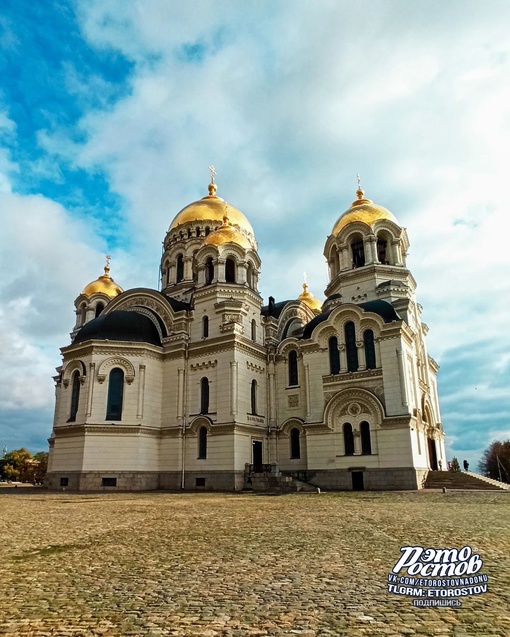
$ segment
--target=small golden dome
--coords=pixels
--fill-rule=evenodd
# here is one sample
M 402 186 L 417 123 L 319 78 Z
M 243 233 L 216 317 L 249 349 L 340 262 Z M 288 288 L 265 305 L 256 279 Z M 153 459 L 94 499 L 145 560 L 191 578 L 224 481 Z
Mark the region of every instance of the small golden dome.
M 234 243 L 246 250 L 252 249 L 253 247 L 247 237 L 233 227 L 228 217 L 224 210 L 223 225 L 215 231 L 209 234 L 205 239 L 203 245 L 212 245 L 217 247 L 226 243 Z M 228 208 L 229 215 L 231 211 L 230 205 Z
M 243 213 L 232 206 L 216 195 L 216 191 L 217 187 L 215 183 L 210 183 L 208 187 L 209 189 L 209 194 L 201 199 L 188 205 L 179 212 L 171 223 L 168 233 L 174 230 L 179 226 L 185 223 L 192 222 L 209 222 L 213 225 L 221 222 L 226 212 L 228 205 L 228 213 L 231 225 L 237 226 L 243 231 L 254 236 L 253 228 Z
M 123 289 L 118 285 L 115 282 L 109 274 L 110 270 L 108 263 L 104 268 L 104 274 L 94 281 L 90 283 L 83 289 L 82 294 L 89 296 L 99 293 L 105 294 L 107 296 L 112 299 L 123 292 Z
M 299 295 L 298 299 L 308 305 L 309 308 L 315 311 L 321 311 L 322 306 L 322 302 L 311 294 L 308 290 L 308 285 L 305 283 L 303 283 L 303 292 Z
M 374 203 L 370 200 L 364 198 L 364 191 L 360 188 L 356 191 L 357 199 L 352 203 L 350 208 L 344 213 L 340 217 L 337 221 L 332 231 L 332 235 L 338 235 L 348 224 L 356 222 L 363 222 L 370 227 L 375 221 L 383 219 L 389 220 L 397 224 L 398 222 L 394 215 L 387 209 Z

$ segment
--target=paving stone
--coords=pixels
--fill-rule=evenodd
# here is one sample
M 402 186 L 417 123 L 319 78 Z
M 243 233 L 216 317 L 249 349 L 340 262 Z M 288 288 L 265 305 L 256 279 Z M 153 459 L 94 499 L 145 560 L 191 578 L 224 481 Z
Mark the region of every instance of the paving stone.
M 0 557 L 3 593 L 0 597 L 0 636 L 5 637 L 167 637 L 387 637 L 409 635 L 465 637 L 510 635 L 510 532 L 502 520 L 510 519 L 510 494 L 477 493 L 444 495 L 432 493 L 383 493 L 296 495 L 277 497 L 225 494 L 67 494 L 4 495 L 0 492 Z M 473 545 L 484 561 L 484 572 L 489 575 L 489 594 L 462 599 L 462 608 L 414 608 L 411 599 L 387 593 L 388 574 L 400 555 L 400 547 L 410 544 L 443 548 Z

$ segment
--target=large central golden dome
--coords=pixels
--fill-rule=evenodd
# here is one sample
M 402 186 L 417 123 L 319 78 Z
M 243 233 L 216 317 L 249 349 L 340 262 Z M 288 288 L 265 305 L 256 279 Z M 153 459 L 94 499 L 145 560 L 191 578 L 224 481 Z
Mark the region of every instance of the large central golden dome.
M 230 205 L 224 200 L 216 195 L 216 184 L 212 183 L 209 186 L 209 195 L 197 201 L 190 204 L 181 210 L 176 216 L 170 225 L 169 232 L 176 229 L 183 224 L 190 222 L 211 222 L 211 224 L 221 226 L 223 223 L 223 217 L 227 214 L 230 222 L 233 226 L 237 226 L 249 235 L 254 235 L 253 228 L 243 213 Z
M 358 189 L 357 194 L 357 199 L 352 203 L 350 208 L 338 219 L 332 231 L 332 235 L 338 235 L 348 224 L 356 222 L 363 222 L 370 227 L 375 221 L 383 219 L 389 220 L 397 224 L 398 222 L 394 215 L 390 211 L 383 207 L 373 203 L 370 199 L 365 199 L 363 190 Z

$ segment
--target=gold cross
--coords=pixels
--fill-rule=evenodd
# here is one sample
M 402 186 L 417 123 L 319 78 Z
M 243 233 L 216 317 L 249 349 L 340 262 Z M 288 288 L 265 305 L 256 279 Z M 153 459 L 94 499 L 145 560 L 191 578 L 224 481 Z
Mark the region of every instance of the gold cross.
M 108 253 L 106 256 L 106 263 L 107 267 L 109 267 L 111 259 L 111 257 Z
M 215 183 L 214 178 L 215 177 L 217 173 L 216 173 L 214 165 L 210 165 L 209 168 L 211 175 L 211 184 L 213 184 Z
M 358 190 L 361 190 L 360 176 L 361 175 L 357 174 L 357 180 L 358 186 Z

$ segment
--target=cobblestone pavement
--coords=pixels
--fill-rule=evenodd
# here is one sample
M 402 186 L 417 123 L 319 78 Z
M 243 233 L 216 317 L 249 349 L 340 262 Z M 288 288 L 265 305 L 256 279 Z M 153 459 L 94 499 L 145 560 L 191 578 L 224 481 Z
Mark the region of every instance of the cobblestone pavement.
M 119 637 L 130 636 L 229 637 L 243 636 L 315 637 L 338 636 L 510 636 L 510 495 L 505 493 L 372 493 L 308 494 L 273 497 L 248 494 L 58 494 L 0 491 L 0 556 L 2 572 L 0 594 L 0 636 Z M 400 555 L 400 546 L 411 544 L 444 548 L 470 546 L 484 558 L 483 572 L 489 575 L 489 593 L 462 598 L 462 608 L 415 608 L 411 599 L 387 592 L 388 574 Z

